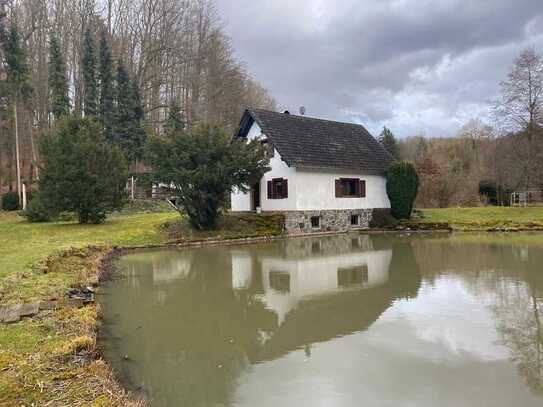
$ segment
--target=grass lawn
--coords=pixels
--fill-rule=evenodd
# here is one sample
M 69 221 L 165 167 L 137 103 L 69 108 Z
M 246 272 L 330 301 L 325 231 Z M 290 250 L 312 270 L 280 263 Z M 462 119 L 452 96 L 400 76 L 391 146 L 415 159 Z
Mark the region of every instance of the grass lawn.
M 175 212 L 138 214 L 125 216 L 111 217 L 103 225 L 80 225 L 72 222 L 38 223 L 29 223 L 14 213 L 0 213 L 0 303 L 13 302 L 13 300 L 41 298 L 51 292 L 50 285 L 56 277 L 37 273 L 33 268 L 38 262 L 51 255 L 71 247 L 84 247 L 89 245 L 112 246 L 128 246 L 166 242 L 167 237 L 163 234 L 157 232 L 157 226 L 179 217 Z M 45 289 L 49 292 L 39 292 Z
M 543 229 L 543 207 L 529 207 L 525 208 L 513 207 L 479 207 L 475 208 L 456 208 L 422 209 L 423 218 L 422 221 L 427 222 L 447 222 L 454 230 L 484 230 L 500 228 L 511 229 L 530 229 L 539 230 Z

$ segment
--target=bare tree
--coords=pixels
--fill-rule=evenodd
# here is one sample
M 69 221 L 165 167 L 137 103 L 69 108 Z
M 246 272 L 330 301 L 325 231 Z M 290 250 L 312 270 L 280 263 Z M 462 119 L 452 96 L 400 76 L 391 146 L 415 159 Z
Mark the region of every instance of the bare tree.
M 521 53 L 520 56 L 515 59 L 513 67 L 508 76 L 507 80 L 501 82 L 501 98 L 495 103 L 494 110 L 494 116 L 497 122 L 505 129 L 509 131 L 514 131 L 527 130 L 531 132 L 535 127 L 543 125 L 543 60 L 540 54 L 536 53 L 535 48 L 528 48 Z

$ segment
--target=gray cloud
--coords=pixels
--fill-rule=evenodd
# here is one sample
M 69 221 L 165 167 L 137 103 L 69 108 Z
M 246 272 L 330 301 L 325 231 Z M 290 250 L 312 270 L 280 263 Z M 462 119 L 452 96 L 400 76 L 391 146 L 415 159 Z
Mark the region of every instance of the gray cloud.
M 504 78 L 515 56 L 524 48 L 533 45 L 543 52 L 543 0 L 307 0 L 303 1 L 281 0 L 217 0 L 217 6 L 239 56 L 258 80 L 275 96 L 280 106 L 296 110 L 299 105 L 305 105 L 310 115 L 341 120 L 360 121 L 375 133 L 385 124 L 399 135 L 424 134 L 441 136 L 453 134 L 470 118 L 488 115 L 488 102 L 497 96 L 499 81 Z

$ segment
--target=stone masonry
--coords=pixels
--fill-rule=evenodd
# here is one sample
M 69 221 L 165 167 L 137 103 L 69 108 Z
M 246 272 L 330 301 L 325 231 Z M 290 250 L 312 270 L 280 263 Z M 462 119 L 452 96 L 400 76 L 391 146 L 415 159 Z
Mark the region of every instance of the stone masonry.
M 341 232 L 351 230 L 368 229 L 372 217 L 373 209 L 347 209 L 343 210 L 322 210 L 300 211 L 287 211 L 281 212 L 285 217 L 285 230 L 287 234 L 314 233 L 320 232 L 335 231 Z M 318 227 L 313 226 L 311 218 L 318 218 Z M 356 225 L 351 223 L 353 215 L 358 217 Z M 313 223 L 317 220 L 313 219 Z

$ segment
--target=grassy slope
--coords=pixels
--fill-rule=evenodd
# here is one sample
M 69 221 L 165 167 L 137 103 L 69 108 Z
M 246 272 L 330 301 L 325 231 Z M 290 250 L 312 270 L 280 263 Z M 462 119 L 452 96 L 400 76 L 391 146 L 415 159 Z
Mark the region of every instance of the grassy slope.
M 14 272 L 28 271 L 33 264 L 56 251 L 70 247 L 82 247 L 88 245 L 118 245 L 127 246 L 144 244 L 161 243 L 167 237 L 157 234 L 155 227 L 179 216 L 172 212 L 129 215 L 109 218 L 105 224 L 99 225 L 79 225 L 74 223 L 64 222 L 33 224 L 25 221 L 14 213 L 0 212 L 0 279 Z
M 520 208 L 514 207 L 482 207 L 478 208 L 454 208 L 432 209 L 423 209 L 423 222 L 448 222 L 455 230 L 483 230 L 497 228 L 522 229 L 539 228 L 543 228 L 543 208 L 537 207 Z

